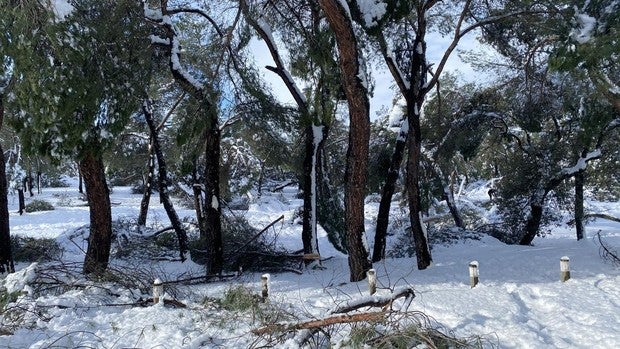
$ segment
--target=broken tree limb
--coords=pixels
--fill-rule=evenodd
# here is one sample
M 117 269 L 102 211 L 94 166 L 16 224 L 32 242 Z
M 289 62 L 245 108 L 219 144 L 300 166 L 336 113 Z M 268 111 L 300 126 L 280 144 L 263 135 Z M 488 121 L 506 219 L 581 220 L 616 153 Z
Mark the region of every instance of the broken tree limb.
M 590 214 L 587 214 L 583 217 L 586 218 L 599 218 L 608 220 L 616 222 L 620 222 L 620 218 L 615 217 L 610 215 L 598 213 L 594 213 Z
M 415 295 L 413 288 L 409 287 L 403 287 L 386 296 L 369 296 L 355 300 L 346 302 L 328 313 L 329 316 L 319 319 L 308 320 L 291 324 L 284 324 L 280 323 L 267 325 L 252 331 L 254 334 L 259 335 L 276 332 L 285 332 L 301 330 L 314 330 L 328 325 L 366 321 L 378 321 L 383 320 L 388 313 L 387 307 L 391 305 L 396 299 L 406 297 L 405 304 L 401 309 L 406 309 Z M 346 313 L 365 307 L 382 307 L 382 311 L 347 314 Z M 298 336 L 298 343 L 303 343 L 312 332 L 305 331 Z
M 584 215 L 584 219 L 595 218 L 597 218 L 609 220 L 615 222 L 620 222 L 620 218 L 605 214 L 599 213 L 589 213 L 591 214 L 586 214 Z M 575 220 L 573 219 L 567 222 L 568 225 L 573 225 L 575 224 Z
M 278 222 L 284 219 L 284 215 L 281 215 L 281 216 L 272 222 L 255 235 L 253 237 L 240 247 L 235 250 L 231 255 L 235 255 L 241 251 L 246 247 L 253 241 Z
M 330 312 L 332 314 L 346 313 L 355 310 L 366 307 L 385 307 L 390 305 L 397 299 L 405 297 L 409 302 L 416 296 L 412 287 L 404 287 L 394 291 L 392 294 L 384 296 L 378 296 L 374 295 L 355 300 L 348 301 L 338 307 Z
M 271 324 L 251 331 L 257 335 L 261 335 L 276 332 L 286 332 L 307 329 L 315 329 L 335 324 L 352 323 L 365 321 L 369 322 L 374 321 L 380 321 L 384 319 L 387 312 L 383 311 L 373 312 L 350 314 L 339 314 L 319 319 L 312 320 L 291 324 Z
M 620 264 L 620 257 L 603 243 L 600 233 L 601 231 L 599 230 L 596 235 L 598 239 L 599 243 L 601 247 L 601 256 L 610 260 L 615 264 Z

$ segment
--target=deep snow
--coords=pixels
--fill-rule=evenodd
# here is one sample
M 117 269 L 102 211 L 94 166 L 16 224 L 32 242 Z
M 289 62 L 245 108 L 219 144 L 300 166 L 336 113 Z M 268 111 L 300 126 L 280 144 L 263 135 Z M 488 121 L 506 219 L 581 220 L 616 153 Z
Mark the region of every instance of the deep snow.
M 490 237 L 433 248 L 434 265 L 427 270 L 417 271 L 414 258 L 390 259 L 376 265 L 380 296 L 388 293 L 391 288 L 409 285 L 415 289 L 416 297 L 408 310 L 425 312 L 438 325 L 460 337 L 482 336 L 485 345 L 506 348 L 620 348 L 620 269 L 600 259 L 598 243 L 593 237 L 577 242 L 569 226 L 555 228 L 551 236 L 536 239 L 534 247 L 508 246 Z M 101 348 L 150 348 L 249 347 L 258 343 L 250 331 L 261 324 L 249 313 L 224 314 L 214 306 L 205 306 L 200 302 L 205 296 L 219 298 L 232 285 L 243 284 L 260 293 L 260 273 L 245 273 L 229 281 L 192 286 L 178 293 L 177 299 L 189 306 L 185 309 L 156 306 L 144 307 L 111 305 L 136 302 L 136 292 L 113 285 L 105 286 L 115 290 L 116 297 L 100 287 L 71 290 L 63 294 L 32 299 L 26 294 L 16 301 L 24 309 L 45 309 L 45 316 L 26 312 L 24 324 L 0 337 L 0 348 L 94 347 Z M 343 301 L 367 296 L 367 282 L 350 283 L 346 258 L 329 246 L 324 232 L 320 229 L 319 243 L 322 257 L 335 257 L 323 262 L 324 269 L 306 270 L 302 276 L 292 273 L 272 274 L 270 281 L 270 302 L 282 306 L 302 318 L 322 317 Z M 56 238 L 66 249 L 63 258 L 81 262 L 86 244 L 83 239 L 70 239 L 69 232 L 88 223 L 88 210 L 79 199 L 76 188 L 48 188 L 34 199 L 44 199 L 56 204 L 54 211 L 17 215 L 17 198 L 10 197 L 10 223 L 13 235 Z M 285 221 L 266 234 L 291 250 L 301 248 L 300 225 L 295 222 L 294 212 L 302 203 L 295 196 L 295 188 L 287 187 L 283 193 L 267 193 L 254 200 L 245 216 L 255 227 L 262 228 L 284 213 Z M 200 275 L 202 268 L 190 262 L 147 262 L 140 266 L 153 269 L 153 275 L 170 281 L 180 275 Z M 112 195 L 114 218 L 133 219 L 137 217 L 141 195 L 131 195 L 129 188 L 116 187 Z M 605 241 L 617 250 L 620 246 L 620 224 L 596 219 L 587 226 L 591 236 L 599 230 Z M 27 280 L 40 265 L 18 264 L 19 271 L 1 282 L 5 286 L 28 291 Z M 169 220 L 154 194 L 147 226 L 166 226 Z M 464 205 L 477 205 L 486 199 L 486 189 L 467 189 L 456 201 Z M 590 210 L 620 216 L 620 203 L 590 202 Z M 559 259 L 565 255 L 570 257 L 571 279 L 564 283 L 559 281 Z M 468 263 L 475 260 L 479 262 L 480 284 L 472 289 L 469 285 Z M 368 236 L 373 237 L 373 220 L 378 204 L 370 202 L 366 207 Z M 176 206 L 180 216 L 191 216 L 194 211 Z M 10 322 L 10 312 L 1 319 L 5 329 Z

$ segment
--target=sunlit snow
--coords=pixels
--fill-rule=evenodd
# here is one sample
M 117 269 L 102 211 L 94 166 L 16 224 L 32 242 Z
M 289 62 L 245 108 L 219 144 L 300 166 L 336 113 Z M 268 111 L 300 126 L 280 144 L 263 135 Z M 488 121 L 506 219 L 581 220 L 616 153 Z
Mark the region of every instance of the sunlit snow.
M 563 225 L 554 229 L 551 236 L 535 240 L 535 246 L 510 246 L 488 236 L 447 246 L 436 245 L 433 250 L 434 266 L 424 271 L 417 270 L 415 258 L 390 259 L 375 264 L 379 299 L 402 287 L 413 287 L 416 295 L 407 310 L 425 312 L 434 324 L 460 337 L 481 336 L 484 347 L 516 348 L 620 348 L 620 270 L 600 258 L 598 240 L 591 238 L 576 242 L 573 228 Z M 32 299 L 28 294 L 33 275 L 46 265 L 18 263 L 15 275 L 3 276 L 0 284 L 11 291 L 25 291 L 16 302 L 24 309 L 45 309 L 43 316 L 35 311 L 24 312 L 28 324 L 16 327 L 0 336 L 0 348 L 84 347 L 111 348 L 247 348 L 262 342 L 250 332 L 261 325 L 250 313 L 225 313 L 220 309 L 205 305 L 204 300 L 221 298 L 226 290 L 235 285 L 245 285 L 260 296 L 262 272 L 244 273 L 227 281 L 192 285 L 175 294 L 164 288 L 165 299 L 175 299 L 185 304 L 188 308 L 171 308 L 162 304 L 146 307 L 126 305 L 151 295 L 113 285 L 73 289 L 63 293 Z M 269 300 L 301 318 L 318 318 L 326 315 L 337 306 L 368 298 L 367 281 L 350 283 L 347 257 L 337 252 L 329 243 L 323 230 L 319 228 L 319 242 L 322 258 L 334 257 L 322 262 L 321 269 L 306 269 L 302 275 L 291 273 L 271 273 L 269 283 Z M 70 188 L 44 188 L 43 194 L 33 196 L 54 203 L 56 210 L 18 215 L 16 196 L 9 196 L 11 230 L 14 235 L 54 238 L 65 248 L 63 261 L 81 263 L 87 242 L 74 229 L 88 225 L 88 211 L 73 182 Z M 303 201 L 297 197 L 297 188 L 286 187 L 283 192 L 264 192 L 251 202 L 249 210 L 235 212 L 260 229 L 283 214 L 286 218 L 267 237 L 292 251 L 301 248 L 301 227 L 294 218 Z M 141 264 L 164 282 L 189 274 L 200 275 L 205 270 L 190 261 L 186 263 L 145 260 Z M 138 214 L 141 195 L 132 194 L 129 187 L 115 187 L 112 194 L 114 219 L 133 220 Z M 488 203 L 487 184 L 478 182 L 465 188 L 456 203 L 485 212 L 490 220 L 494 211 L 482 207 Z M 602 220 L 594 220 L 586 228 L 593 233 L 598 232 L 616 251 L 620 245 L 620 224 Z M 170 224 L 155 192 L 146 226 L 162 227 Z M 587 201 L 587 210 L 620 216 L 620 203 Z M 378 203 L 368 202 L 365 207 L 368 242 L 372 242 Z M 564 256 L 570 257 L 571 280 L 560 282 L 560 258 Z M 473 260 L 479 263 L 479 285 L 470 288 L 468 266 Z M 177 211 L 181 217 L 196 215 L 192 209 L 182 208 Z M 331 343 L 337 345 L 344 335 L 336 332 Z M 390 215 L 397 217 L 403 213 L 395 204 Z M 0 319 L 5 326 L 11 320 L 6 312 Z M 124 264 L 113 258 L 112 265 L 118 268 Z M 398 242 L 391 236 L 387 248 Z

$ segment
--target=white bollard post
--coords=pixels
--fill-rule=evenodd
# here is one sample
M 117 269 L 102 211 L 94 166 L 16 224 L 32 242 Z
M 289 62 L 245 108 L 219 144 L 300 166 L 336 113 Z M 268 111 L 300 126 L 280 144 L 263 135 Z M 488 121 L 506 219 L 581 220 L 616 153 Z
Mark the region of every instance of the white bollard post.
M 270 274 L 264 274 L 261 276 L 262 290 L 261 294 L 262 296 L 262 301 L 264 302 L 268 298 L 269 290 L 269 284 Z
M 153 303 L 155 304 L 159 303 L 160 299 L 163 295 L 163 285 L 162 281 L 158 278 L 156 278 L 153 283 Z
M 369 287 L 369 294 L 372 295 L 376 293 L 376 271 L 373 269 L 371 269 L 367 271 L 367 275 Z
M 477 261 L 473 261 L 469 264 L 470 284 L 471 288 L 473 288 L 478 284 L 479 280 L 479 271 L 478 267 L 479 265 Z
M 570 271 L 569 262 L 570 260 L 568 256 L 562 256 L 560 260 L 560 279 L 563 283 L 564 282 L 570 279 Z

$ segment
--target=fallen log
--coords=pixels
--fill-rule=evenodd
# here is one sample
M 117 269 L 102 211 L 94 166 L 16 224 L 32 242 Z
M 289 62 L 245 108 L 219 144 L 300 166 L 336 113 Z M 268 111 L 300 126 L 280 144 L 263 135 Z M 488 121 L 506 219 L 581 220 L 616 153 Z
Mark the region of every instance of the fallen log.
M 315 329 L 330 325 L 366 321 L 370 322 L 383 320 L 387 312 L 383 311 L 373 312 L 350 314 L 339 314 L 320 319 L 310 320 L 292 324 L 271 324 L 251 331 L 257 335 L 261 335 L 276 332 L 284 332 L 308 329 Z
M 397 299 L 405 297 L 406 299 L 405 306 L 400 309 L 406 309 L 415 296 L 413 288 L 409 287 L 403 287 L 386 296 L 380 296 L 374 295 L 355 300 L 348 301 L 338 307 L 329 313 L 334 314 L 347 313 L 365 307 L 383 307 L 390 306 Z

